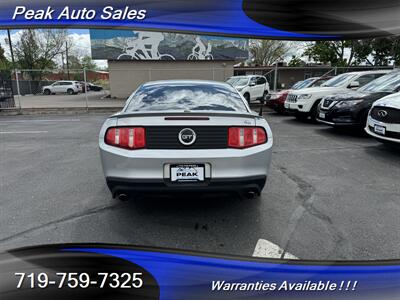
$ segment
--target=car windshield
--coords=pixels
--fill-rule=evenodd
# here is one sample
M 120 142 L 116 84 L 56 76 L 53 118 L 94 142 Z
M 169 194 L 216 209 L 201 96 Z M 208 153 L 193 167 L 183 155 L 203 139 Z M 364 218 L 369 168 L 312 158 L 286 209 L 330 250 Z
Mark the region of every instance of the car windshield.
M 228 79 L 227 82 L 228 83 L 234 86 L 243 86 L 248 84 L 249 80 L 249 78 L 247 77 L 232 77 Z
M 125 111 L 129 112 L 142 111 L 179 111 L 183 110 L 198 111 L 224 111 L 249 112 L 242 99 L 235 89 L 227 85 L 216 84 L 176 83 L 171 84 L 162 84 L 146 85 L 141 87 L 133 94 L 129 103 Z
M 310 86 L 314 87 L 318 87 L 322 85 L 327 81 L 330 79 L 327 78 L 320 78 L 316 80 L 312 83 L 312 85 Z
M 359 89 L 359 91 L 376 92 L 394 92 L 400 85 L 400 72 L 398 72 L 394 73 L 388 74 L 378 78 L 378 79 L 372 81 L 366 85 Z
M 346 73 L 334 77 L 327 81 L 320 86 L 325 87 L 337 87 L 341 86 L 346 83 L 347 83 L 347 81 L 357 76 L 357 74 L 351 73 Z
M 314 80 L 315 80 L 314 78 L 311 78 L 304 80 L 297 83 L 291 88 L 295 90 L 301 89 L 307 87 L 308 87 L 309 84 Z

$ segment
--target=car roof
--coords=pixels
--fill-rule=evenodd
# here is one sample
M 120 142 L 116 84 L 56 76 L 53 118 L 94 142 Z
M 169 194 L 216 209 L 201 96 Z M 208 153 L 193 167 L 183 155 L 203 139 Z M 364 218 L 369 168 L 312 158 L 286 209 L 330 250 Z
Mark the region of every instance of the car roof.
M 242 78 L 246 78 L 257 77 L 264 77 L 263 75 L 259 75 L 256 74 L 252 75 L 242 75 L 232 76 L 229 78 L 240 78 L 238 77 Z
M 154 85 L 166 85 L 164 86 L 173 85 L 197 85 L 195 84 L 201 85 L 217 85 L 225 87 L 232 87 L 228 83 L 216 81 L 206 80 L 160 80 L 158 81 L 152 81 L 142 84 L 144 85 L 141 86 L 146 87 Z
M 393 71 L 393 69 L 380 69 L 376 70 L 361 71 L 357 71 L 349 72 L 340 74 L 338 75 L 347 74 L 358 74 L 362 75 L 367 74 L 386 73 L 389 73 Z

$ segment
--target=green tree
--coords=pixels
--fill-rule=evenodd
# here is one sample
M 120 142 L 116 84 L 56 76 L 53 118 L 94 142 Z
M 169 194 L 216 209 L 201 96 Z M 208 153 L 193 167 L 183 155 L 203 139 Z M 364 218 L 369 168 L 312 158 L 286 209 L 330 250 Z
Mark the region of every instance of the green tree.
M 5 56 L 5 52 L 3 48 L 0 45 L 0 70 L 7 70 L 11 68 L 11 64 Z
M 261 66 L 268 65 L 266 66 L 272 65 L 277 62 L 283 59 L 287 55 L 290 50 L 289 44 L 285 41 L 273 40 L 250 40 L 250 52 L 253 58 L 254 65 L 263 65 Z
M 77 57 L 73 55 L 69 55 L 71 56 L 68 56 L 68 61 L 69 69 L 74 70 L 82 69 L 82 65 L 81 60 Z
M 305 65 L 304 61 L 302 60 L 298 57 L 294 55 L 293 55 L 291 59 L 288 64 L 288 66 L 293 67 L 300 67 Z
M 82 59 L 82 66 L 87 69 L 90 70 L 94 70 L 98 69 L 98 67 L 95 62 L 93 62 L 92 58 L 89 56 L 84 56 Z
M 385 66 L 394 62 L 399 65 L 400 61 L 400 37 L 393 36 L 395 37 L 390 37 L 356 40 L 332 41 L 320 41 L 309 43 L 304 53 L 309 59 L 326 64 L 331 64 L 332 66 L 345 67 L 353 65 L 365 64 L 373 66 Z
M 304 55 L 313 60 L 325 64 L 330 64 L 333 66 L 342 67 L 351 65 L 353 61 L 354 57 L 354 53 L 355 41 L 317 41 L 308 45 L 304 53 Z M 346 49 L 349 49 L 350 53 L 348 59 L 346 56 Z
M 31 69 L 40 70 L 36 72 L 30 72 L 32 79 L 41 79 L 43 72 L 42 70 L 53 68 L 57 65 L 54 61 L 56 57 L 64 51 L 63 47 L 67 36 L 66 30 L 62 29 L 45 29 L 41 30 L 27 29 L 22 31 L 19 41 L 15 43 L 14 50 L 17 64 L 20 69 Z

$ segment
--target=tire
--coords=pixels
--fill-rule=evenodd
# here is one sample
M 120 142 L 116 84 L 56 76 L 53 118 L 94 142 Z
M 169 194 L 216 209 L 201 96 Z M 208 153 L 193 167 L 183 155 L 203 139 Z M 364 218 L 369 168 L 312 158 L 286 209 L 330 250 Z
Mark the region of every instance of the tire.
M 50 95 L 51 93 L 52 92 L 48 89 L 45 89 L 43 93 L 45 94 L 43 95 Z
M 359 121 L 360 125 L 356 127 L 356 130 L 363 136 L 369 136 L 365 130 L 364 130 L 367 125 L 368 121 L 368 110 L 365 111 L 361 113 L 360 114 Z
M 317 119 L 318 110 L 318 106 L 321 100 L 319 100 L 315 102 L 311 110 L 310 109 L 310 113 L 311 121 L 315 123 L 317 122 L 316 117 Z
M 73 95 L 74 93 L 73 89 L 68 89 L 67 92 L 68 95 Z
M 250 105 L 250 94 L 249 93 L 245 93 L 243 96 L 249 105 Z

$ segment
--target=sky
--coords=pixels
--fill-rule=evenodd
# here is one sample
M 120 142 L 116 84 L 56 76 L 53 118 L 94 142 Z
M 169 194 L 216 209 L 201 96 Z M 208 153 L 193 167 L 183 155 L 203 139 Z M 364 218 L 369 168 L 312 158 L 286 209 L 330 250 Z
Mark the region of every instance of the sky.
M 89 29 L 68 29 L 68 34 L 70 38 L 71 38 L 73 42 L 73 46 L 70 53 L 77 56 L 81 58 L 82 57 L 88 55 L 90 56 L 91 54 Z M 6 41 L 7 37 L 7 30 L 0 30 L 0 43 L 1 47 L 5 50 L 5 53 L 8 58 L 11 58 L 9 46 Z M 13 43 L 19 40 L 20 35 L 22 30 L 11 30 L 11 39 Z M 102 68 L 107 66 L 107 60 L 94 60 L 97 65 Z M 61 64 L 61 55 L 59 59 L 59 64 Z

